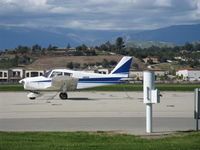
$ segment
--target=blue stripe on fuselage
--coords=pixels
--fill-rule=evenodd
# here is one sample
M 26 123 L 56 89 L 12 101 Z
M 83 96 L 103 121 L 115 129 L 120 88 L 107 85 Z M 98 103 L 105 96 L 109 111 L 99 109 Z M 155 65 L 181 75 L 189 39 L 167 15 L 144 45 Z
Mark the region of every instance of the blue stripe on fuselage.
M 119 77 L 110 77 L 108 78 L 83 78 L 79 79 L 79 83 L 111 83 L 109 84 L 114 83 L 112 84 L 117 83 L 115 84 L 119 83 L 123 83 L 124 82 L 119 80 L 123 78 Z M 32 81 L 35 82 L 50 82 L 53 80 L 43 80 L 41 81 Z
M 108 78 L 82 78 L 78 80 L 80 81 L 118 81 L 123 78 L 119 77 L 110 77 Z
M 42 80 L 40 81 L 32 81 L 35 82 L 51 82 L 53 80 Z
M 111 78 L 112 77 L 108 78 L 85 78 L 79 79 L 79 83 L 103 83 L 116 84 L 121 83 L 123 82 L 119 80 L 123 78 L 119 77 L 115 77 Z

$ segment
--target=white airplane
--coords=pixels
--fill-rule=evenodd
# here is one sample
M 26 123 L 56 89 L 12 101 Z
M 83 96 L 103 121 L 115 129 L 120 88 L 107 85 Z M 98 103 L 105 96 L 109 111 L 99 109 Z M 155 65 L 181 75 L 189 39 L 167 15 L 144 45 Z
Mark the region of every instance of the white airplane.
M 68 98 L 67 91 L 86 88 L 102 86 L 116 84 L 124 83 L 126 79 L 127 78 L 128 78 L 129 71 L 132 61 L 132 57 L 126 56 L 125 55 L 112 71 L 109 75 L 94 73 L 90 73 L 82 71 L 76 71 L 65 69 L 54 69 L 47 72 L 42 76 L 25 78 L 19 81 L 19 83 L 23 83 L 24 89 L 30 91 L 30 92 L 27 96 L 28 98 L 33 99 L 34 99 L 40 96 L 40 92 L 38 91 L 53 90 L 60 91 L 59 97 L 64 100 Z

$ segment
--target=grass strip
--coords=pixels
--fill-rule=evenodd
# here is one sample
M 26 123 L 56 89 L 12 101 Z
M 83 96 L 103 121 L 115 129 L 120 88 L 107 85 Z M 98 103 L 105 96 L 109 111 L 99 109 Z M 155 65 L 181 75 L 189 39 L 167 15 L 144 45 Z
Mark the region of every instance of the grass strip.
M 100 91 L 143 91 L 143 85 L 111 85 L 109 86 L 97 87 L 85 89 L 82 90 L 91 91 L 89 90 Z M 157 88 L 161 91 L 194 91 L 195 88 L 200 88 L 200 85 L 156 85 L 156 89 Z
M 19 85 L 0 85 L 0 91 L 24 91 L 24 90 L 23 86 Z
M 120 85 L 113 85 L 98 87 L 83 89 L 79 90 L 82 91 L 143 91 L 143 85 L 124 85 L 118 84 Z M 162 84 L 164 85 L 156 85 L 156 89 L 157 88 L 161 91 L 194 91 L 195 88 L 200 88 L 200 85 L 183 85 L 179 84 L 175 85 L 166 85 Z M 20 85 L 0 85 L 0 91 L 24 91 L 23 87 Z
M 148 139 L 137 137 L 133 135 L 118 134 L 114 133 L 104 132 L 0 132 L 0 150 L 42 150 L 46 149 L 51 150 L 148 150 L 178 150 L 200 150 L 200 133 L 192 133 L 180 135 L 175 135 L 167 137 L 161 138 L 148 138 Z

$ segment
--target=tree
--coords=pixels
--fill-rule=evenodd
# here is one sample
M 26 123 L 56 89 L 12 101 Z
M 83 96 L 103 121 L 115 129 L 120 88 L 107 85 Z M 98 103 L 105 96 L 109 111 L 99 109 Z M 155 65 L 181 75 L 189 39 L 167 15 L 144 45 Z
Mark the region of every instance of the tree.
M 52 45 L 50 43 L 47 49 L 48 51 L 52 50 Z
M 82 50 L 77 50 L 72 54 L 75 56 L 83 56 L 84 54 Z
M 112 66 L 114 66 L 118 63 L 114 60 L 112 60 L 108 63 Z
M 107 59 L 103 59 L 102 65 L 104 68 L 109 67 L 109 63 Z
M 76 68 L 80 68 L 80 63 L 76 63 L 70 62 L 67 64 L 67 68 L 72 69 Z
M 122 48 L 123 48 L 123 46 L 124 42 L 122 37 L 118 37 L 116 40 L 116 47 L 118 52 L 120 53 Z
M 82 46 L 82 50 L 85 51 L 89 48 L 84 44 Z
M 68 43 L 67 47 L 68 51 L 71 47 L 70 43 Z
M 133 67 L 136 69 L 139 69 L 139 65 L 137 63 L 133 63 Z
M 87 50 L 89 51 L 85 51 L 85 54 L 88 56 L 96 56 L 97 55 L 95 50 Z
M 81 44 L 83 45 L 76 47 L 76 49 L 82 51 L 86 51 L 87 50 L 87 46 L 85 44 Z
M 186 42 L 184 46 L 184 50 L 185 49 L 190 51 L 193 50 L 193 44 L 192 44 L 188 42 Z
M 15 55 L 14 59 L 11 60 L 12 65 L 14 66 L 18 66 L 19 57 L 16 55 Z
M 35 52 L 43 50 L 42 49 L 40 45 L 36 44 L 32 46 L 32 52 Z
M 73 69 L 73 62 L 69 62 L 68 64 L 67 62 L 67 68 L 72 69 Z
M 26 46 L 19 46 L 16 48 L 16 52 L 22 54 L 28 53 L 30 50 L 30 48 Z
M 100 50 L 103 51 L 108 51 L 108 48 L 106 44 L 102 44 L 101 46 L 100 44 Z
M 80 68 L 80 63 L 74 63 L 73 66 L 73 68 Z
M 112 45 L 108 40 L 105 44 L 107 47 L 108 51 L 111 51 L 112 49 Z
M 200 43 L 196 43 L 195 46 L 195 50 L 198 51 L 200 50 Z

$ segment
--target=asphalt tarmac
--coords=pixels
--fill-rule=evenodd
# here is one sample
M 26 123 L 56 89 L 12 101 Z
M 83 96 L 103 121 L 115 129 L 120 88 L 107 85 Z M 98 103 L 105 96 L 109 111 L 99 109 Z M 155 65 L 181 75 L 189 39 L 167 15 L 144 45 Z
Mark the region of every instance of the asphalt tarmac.
M 26 92 L 0 92 L 0 131 L 113 131 L 122 133 L 137 134 L 145 134 L 145 104 L 143 104 L 143 92 L 68 92 L 69 100 L 60 100 L 56 92 L 47 92 L 36 100 L 28 100 Z M 162 92 L 163 97 L 161 99 L 161 103 L 153 105 L 153 132 L 162 134 L 169 132 L 195 130 L 195 120 L 193 119 L 194 109 L 194 92 Z

